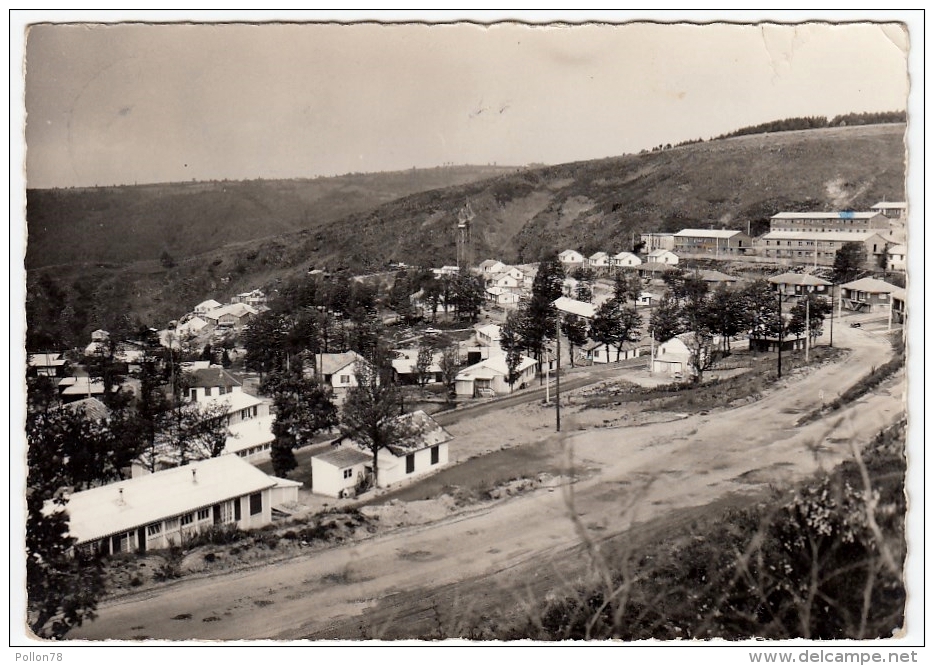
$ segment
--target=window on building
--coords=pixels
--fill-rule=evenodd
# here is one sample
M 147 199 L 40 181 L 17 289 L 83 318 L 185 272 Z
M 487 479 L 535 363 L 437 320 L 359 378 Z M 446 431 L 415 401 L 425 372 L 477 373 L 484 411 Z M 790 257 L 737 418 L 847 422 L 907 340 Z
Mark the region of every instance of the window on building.
M 343 478 L 345 479 L 352 478 L 352 468 L 348 468 L 343 470 Z
M 167 519 L 165 522 L 165 531 L 172 531 L 178 529 L 179 525 L 179 518 L 174 518 L 172 519 Z
M 210 509 L 205 508 L 198 511 L 197 514 L 197 519 L 200 521 L 209 519 L 210 515 Z
M 250 504 L 250 515 L 256 515 L 262 513 L 262 493 L 255 493 L 250 496 L 249 500 Z
M 242 517 L 242 507 L 241 498 L 236 498 L 238 499 L 233 500 L 234 516 L 234 521 L 240 521 Z
M 414 472 L 415 466 L 415 454 L 410 454 L 406 456 L 406 474 L 410 474 Z
M 219 387 L 218 388 L 218 395 L 224 395 L 226 392 L 226 387 L 222 386 L 221 386 Z
M 431 456 L 430 461 L 432 465 L 439 464 L 439 446 L 435 446 L 431 448 Z
M 194 519 L 194 514 L 190 513 L 189 514 L 183 515 L 180 520 L 182 526 L 186 526 L 192 524 Z
M 159 523 L 154 523 L 147 526 L 147 536 L 150 537 L 155 536 L 161 534 L 162 530 L 162 526 L 161 522 Z
M 343 384 L 349 384 L 350 379 L 350 375 L 341 375 L 340 378 L 340 383 Z
M 205 395 L 206 397 L 210 397 L 212 394 L 212 388 L 210 387 L 205 387 Z

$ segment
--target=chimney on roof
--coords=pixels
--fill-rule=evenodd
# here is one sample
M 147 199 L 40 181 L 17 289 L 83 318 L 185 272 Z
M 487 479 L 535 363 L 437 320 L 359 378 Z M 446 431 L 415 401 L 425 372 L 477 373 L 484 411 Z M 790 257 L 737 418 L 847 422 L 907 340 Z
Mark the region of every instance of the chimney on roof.
M 125 504 L 124 497 L 124 490 L 121 486 L 119 489 L 118 487 L 119 494 L 119 498 L 118 503 L 122 505 Z
M 197 479 L 196 474 L 197 470 L 193 468 L 192 471 L 192 479 L 193 483 L 197 483 Z

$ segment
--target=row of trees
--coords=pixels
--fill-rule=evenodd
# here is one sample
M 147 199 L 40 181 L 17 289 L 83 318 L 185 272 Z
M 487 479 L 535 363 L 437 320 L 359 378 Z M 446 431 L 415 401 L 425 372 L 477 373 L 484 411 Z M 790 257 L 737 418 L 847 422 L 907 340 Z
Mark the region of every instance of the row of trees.
M 694 382 L 701 381 L 703 373 L 721 356 L 730 352 L 730 339 L 742 333 L 748 333 L 752 340 L 775 340 L 779 343 L 788 338 L 809 335 L 813 338 L 820 334 L 825 317 L 832 311 L 832 305 L 828 300 L 811 293 L 783 312 L 779 297 L 770 283 L 765 280 L 758 280 L 741 289 L 732 289 L 723 285 L 711 293 L 706 282 L 682 271 L 674 271 L 665 275 L 670 291 L 661 300 L 650 321 L 650 333 L 656 341 L 663 342 L 683 333 L 691 333 L 683 338 L 691 353 L 691 362 Z M 719 348 L 712 342 L 716 336 L 721 340 Z

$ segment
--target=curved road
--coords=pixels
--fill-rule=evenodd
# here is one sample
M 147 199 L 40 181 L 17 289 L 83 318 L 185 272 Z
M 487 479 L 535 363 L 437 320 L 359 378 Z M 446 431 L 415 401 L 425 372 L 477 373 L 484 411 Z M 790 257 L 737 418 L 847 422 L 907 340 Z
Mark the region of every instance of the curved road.
M 890 356 L 889 342 L 866 331 L 840 327 L 835 340 L 853 351 L 844 361 L 781 380 L 764 399 L 746 406 L 649 426 L 591 430 L 559 435 L 582 478 L 577 483 L 554 490 L 544 489 L 427 525 L 413 527 L 263 567 L 200 579 L 192 579 L 101 605 L 98 619 L 72 632 L 69 639 L 133 639 L 142 636 L 169 639 L 296 639 L 306 637 L 367 637 L 415 635 L 426 609 L 417 600 L 442 587 L 450 585 L 452 605 L 443 612 L 454 615 L 480 601 L 470 598 L 467 583 L 506 572 L 511 586 L 499 588 L 497 598 L 482 603 L 511 607 L 521 598 L 524 582 L 580 544 L 583 532 L 599 540 L 625 531 L 631 525 L 682 507 L 701 506 L 730 493 L 748 492 L 770 482 L 790 480 L 833 464 L 848 454 L 851 443 L 862 444 L 904 411 L 904 372 L 879 390 L 832 416 L 799 428 L 794 423 L 819 403 L 822 391 L 827 401 Z M 191 620 L 171 619 L 190 612 Z

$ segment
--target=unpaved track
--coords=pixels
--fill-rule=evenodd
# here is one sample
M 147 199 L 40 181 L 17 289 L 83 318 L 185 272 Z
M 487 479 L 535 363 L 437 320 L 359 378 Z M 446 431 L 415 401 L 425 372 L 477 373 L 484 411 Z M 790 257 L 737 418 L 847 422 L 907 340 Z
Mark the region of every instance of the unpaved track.
M 581 543 L 580 528 L 600 539 L 623 531 L 635 522 L 661 516 L 676 508 L 703 505 L 727 494 L 758 489 L 763 482 L 789 480 L 814 471 L 820 463 L 829 467 L 848 453 L 850 441 L 865 442 L 903 411 L 904 374 L 836 415 L 797 429 L 794 422 L 819 403 L 822 390 L 827 401 L 890 356 L 888 342 L 860 329 L 845 329 L 834 337 L 853 351 L 845 360 L 798 377 L 785 378 L 768 397 L 747 406 L 650 426 L 579 431 L 569 422 L 562 437 L 584 479 L 573 485 L 573 507 L 580 520 L 576 526 L 570 518 L 569 485 L 551 492 L 542 490 L 428 525 L 415 527 L 248 571 L 180 581 L 170 586 L 102 605 L 97 620 L 73 632 L 68 638 L 131 640 L 138 637 L 173 639 L 292 639 L 321 636 L 353 638 L 378 635 L 381 628 L 369 626 L 366 611 L 379 607 L 383 621 L 393 625 L 392 635 L 406 636 L 406 626 L 425 626 L 424 608 L 414 608 L 412 600 L 449 585 L 449 599 L 457 599 L 458 583 L 471 583 L 496 574 L 513 586 L 485 605 L 512 605 L 522 596 L 523 576 L 534 575 L 534 563 L 546 568 Z M 471 606 L 466 584 L 460 604 Z M 171 619 L 190 612 L 191 619 Z M 815 458 L 813 444 L 822 444 Z

